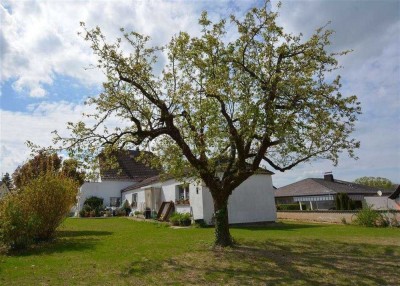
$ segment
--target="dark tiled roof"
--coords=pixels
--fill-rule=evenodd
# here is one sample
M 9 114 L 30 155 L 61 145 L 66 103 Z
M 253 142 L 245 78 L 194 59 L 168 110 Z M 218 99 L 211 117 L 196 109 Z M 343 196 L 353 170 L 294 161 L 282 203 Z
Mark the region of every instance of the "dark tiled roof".
M 102 180 L 126 180 L 141 181 L 147 178 L 152 177 L 159 174 L 159 171 L 154 169 L 147 166 L 143 163 L 136 161 L 135 157 L 139 156 L 144 151 L 128 150 L 120 151 L 113 155 L 117 158 L 118 168 L 106 168 L 104 163 L 104 159 L 100 156 L 100 172 Z
M 160 175 L 156 175 L 156 176 L 151 177 L 144 180 L 138 183 L 136 183 L 121 190 L 121 193 L 128 191 L 136 190 L 146 186 L 149 185 L 160 182 L 161 181 L 161 177 Z
M 259 167 L 255 172 L 255 174 L 264 174 L 273 175 L 274 173 L 265 168 L 261 167 Z
M 400 196 L 400 184 L 395 191 L 388 197 L 393 200 L 394 200 Z
M 354 183 L 338 180 L 330 181 L 318 178 L 308 178 L 295 183 L 279 188 L 275 192 L 275 197 L 307 196 L 319 195 L 334 194 L 338 193 L 359 194 L 377 195 L 378 188 L 375 188 Z M 387 190 L 381 190 L 384 194 L 392 192 Z

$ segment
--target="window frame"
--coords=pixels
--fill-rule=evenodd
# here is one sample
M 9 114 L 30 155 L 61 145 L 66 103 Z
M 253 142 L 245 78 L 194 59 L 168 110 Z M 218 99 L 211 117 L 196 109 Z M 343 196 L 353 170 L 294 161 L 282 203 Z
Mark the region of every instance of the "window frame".
M 110 207 L 120 207 L 121 205 L 121 198 L 119 197 L 110 197 Z M 115 200 L 116 204 L 114 206 L 113 203 Z
M 190 200 L 190 193 L 189 184 L 179 184 L 181 185 L 177 185 L 177 199 L 178 201 L 185 200 Z
M 132 193 L 132 197 L 131 200 L 132 198 L 131 206 L 136 208 L 137 207 L 138 197 L 138 193 Z

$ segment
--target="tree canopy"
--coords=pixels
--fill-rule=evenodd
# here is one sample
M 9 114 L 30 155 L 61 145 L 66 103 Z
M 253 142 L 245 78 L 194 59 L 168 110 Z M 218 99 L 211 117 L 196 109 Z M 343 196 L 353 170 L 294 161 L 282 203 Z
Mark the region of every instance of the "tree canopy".
M 1 181 L 6 185 L 9 190 L 12 190 L 13 188 L 13 184 L 12 179 L 9 173 L 8 172 L 3 176 Z
M 380 177 L 371 177 L 363 176 L 365 177 L 361 177 L 354 180 L 355 183 L 359 184 L 373 187 L 377 188 L 388 189 L 394 189 L 395 186 L 394 185 L 389 179 Z
M 35 179 L 47 173 L 57 174 L 61 174 L 74 180 L 80 185 L 83 184 L 85 177 L 85 173 L 78 170 L 78 161 L 74 159 L 67 159 L 63 161 L 62 158 L 55 153 L 48 152 L 44 150 L 40 150 L 33 158 L 29 160 L 24 164 L 16 169 L 12 175 L 15 186 L 18 189 L 22 187 L 30 181 L 30 180 Z
M 90 43 L 94 53 L 99 57 L 97 67 L 108 76 L 101 95 L 89 99 L 88 104 L 95 106 L 97 112 L 91 116 L 98 122 L 91 127 L 82 122 L 68 124 L 73 134 L 67 138 L 56 135 L 56 142 L 62 143 L 72 154 L 86 159 L 95 157 L 106 149 L 125 149 L 139 146 L 149 149 L 156 154 L 152 163 L 163 167 L 165 172 L 178 176 L 189 176 L 199 178 L 205 182 L 213 196 L 216 221 L 216 244 L 229 246 L 232 242 L 228 226 L 227 201 L 233 190 L 258 170 L 261 164 L 266 162 L 275 170 L 284 171 L 315 158 L 326 158 L 337 164 L 340 152 L 347 151 L 350 157 L 355 157 L 354 151 L 360 143 L 351 137 L 356 119 L 361 110 L 356 96 L 343 96 L 340 92 L 340 76 L 332 77 L 331 73 L 339 68 L 337 57 L 349 52 L 327 52 L 332 31 L 321 27 L 307 40 L 301 35 L 286 34 L 276 22 L 277 14 L 269 10 L 267 1 L 264 6 L 249 10 L 244 17 L 230 16 L 215 23 L 211 22 L 205 11 L 200 17 L 201 35 L 195 36 L 180 31 L 164 47 L 152 46 L 149 37 L 135 32 L 127 32 L 121 28 L 122 36 L 113 43 L 109 42 L 99 28 L 89 29 L 82 23 L 84 31 L 83 36 Z M 124 124 L 114 127 L 108 124 L 114 117 L 123 120 Z M 161 72 L 156 71 L 165 62 Z

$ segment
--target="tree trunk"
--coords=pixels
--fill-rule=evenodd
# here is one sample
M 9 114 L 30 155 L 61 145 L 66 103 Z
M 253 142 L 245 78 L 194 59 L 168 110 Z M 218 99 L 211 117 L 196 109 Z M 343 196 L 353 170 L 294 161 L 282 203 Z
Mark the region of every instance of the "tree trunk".
M 228 209 L 227 206 L 228 198 L 222 200 L 218 200 L 214 199 L 214 203 L 215 231 L 215 245 L 218 246 L 224 247 L 233 245 L 233 241 L 229 230 Z

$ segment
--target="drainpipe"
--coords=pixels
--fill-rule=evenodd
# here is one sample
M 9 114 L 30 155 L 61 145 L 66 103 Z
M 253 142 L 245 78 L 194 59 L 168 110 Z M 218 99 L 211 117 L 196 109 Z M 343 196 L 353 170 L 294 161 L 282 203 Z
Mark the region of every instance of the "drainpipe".
M 302 207 L 301 201 L 299 201 L 300 210 L 303 210 Z

